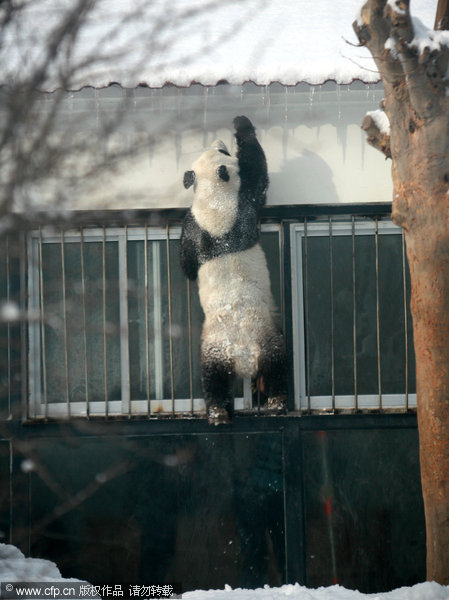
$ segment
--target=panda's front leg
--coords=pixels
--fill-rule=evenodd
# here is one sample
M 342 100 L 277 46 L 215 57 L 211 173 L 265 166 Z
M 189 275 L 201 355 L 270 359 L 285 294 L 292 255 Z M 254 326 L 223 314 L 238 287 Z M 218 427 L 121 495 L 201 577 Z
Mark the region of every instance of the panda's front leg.
M 203 344 L 201 354 L 202 384 L 208 420 L 210 424 L 218 425 L 231 423 L 233 415 L 233 385 L 235 377 L 235 371 L 232 361 L 221 356 L 220 350 L 212 345 Z

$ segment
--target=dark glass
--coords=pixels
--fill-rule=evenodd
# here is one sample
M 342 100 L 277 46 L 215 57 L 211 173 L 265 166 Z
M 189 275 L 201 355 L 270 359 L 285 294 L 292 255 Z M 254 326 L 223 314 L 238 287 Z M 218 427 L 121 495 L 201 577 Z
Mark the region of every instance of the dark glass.
M 405 392 L 406 366 L 406 345 L 403 288 L 402 244 L 401 235 L 378 235 L 379 327 L 379 354 L 377 336 L 376 249 L 374 235 L 355 235 L 355 316 L 356 338 L 357 394 L 379 394 L 379 375 L 378 354 L 380 358 L 380 372 L 381 390 L 383 394 L 400 394 Z M 334 356 L 334 383 L 336 395 L 354 395 L 354 348 L 353 337 L 354 317 L 352 235 L 337 235 L 330 240 L 329 236 L 309 236 L 307 240 L 308 272 L 308 288 L 307 292 L 308 312 L 310 391 L 312 396 L 327 396 L 332 394 L 332 349 Z M 406 272 L 409 393 L 414 392 L 414 359 L 412 342 L 411 317 L 409 308 L 410 284 L 407 268 Z M 306 268 L 303 239 L 303 273 Z
M 105 401 L 105 377 L 107 382 L 107 400 L 121 399 L 120 352 L 120 319 L 118 277 L 118 242 L 105 242 L 106 263 L 106 277 L 103 283 L 103 253 L 102 242 L 84 241 L 82 246 L 79 241 L 64 243 L 68 384 L 70 402 L 86 402 L 86 382 L 85 361 L 87 365 L 88 401 Z M 48 403 L 66 403 L 66 377 L 64 325 L 62 256 L 60 243 L 42 243 L 43 290 L 45 325 L 45 367 L 42 360 L 41 370 L 46 369 Z M 105 348 L 104 343 L 103 289 L 106 285 L 106 375 L 104 365 Z M 84 297 L 82 279 L 81 256 L 82 247 L 84 255 Z M 84 301 L 86 324 L 85 330 L 87 345 L 84 339 Z

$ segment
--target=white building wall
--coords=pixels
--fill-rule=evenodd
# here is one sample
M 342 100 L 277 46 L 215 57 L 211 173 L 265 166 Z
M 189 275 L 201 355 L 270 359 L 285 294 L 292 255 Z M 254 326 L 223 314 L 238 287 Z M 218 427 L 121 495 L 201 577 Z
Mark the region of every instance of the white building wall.
M 366 112 L 377 108 L 383 96 L 381 87 L 357 83 L 347 86 L 338 86 L 330 82 L 321 86 L 311 87 L 304 84 L 291 88 L 273 84 L 267 87 L 222 85 L 212 88 L 197 85 L 182 89 L 171 87 L 154 90 L 142 87 L 127 93 L 126 114 L 109 144 L 127 151 L 142 147 L 135 155 L 119 160 L 113 170 L 105 172 L 84 183 L 77 192 L 71 194 L 71 208 L 83 209 L 164 208 L 190 206 L 193 192 L 184 190 L 182 176 L 209 143 L 219 136 L 231 151 L 235 149 L 232 120 L 236 115 L 245 114 L 253 121 L 266 154 L 271 182 L 268 199 L 270 205 L 293 204 L 387 202 L 392 199 L 391 165 L 381 154 L 367 145 L 365 133 L 359 127 Z M 117 109 L 126 93 L 119 88 L 100 90 L 88 89 L 73 93 L 61 117 L 66 131 L 69 123 L 85 131 L 93 142 L 100 134 L 100 123 Z M 52 204 L 59 183 L 58 178 L 46 182 L 45 203 Z M 42 188 L 35 196 L 42 202 Z

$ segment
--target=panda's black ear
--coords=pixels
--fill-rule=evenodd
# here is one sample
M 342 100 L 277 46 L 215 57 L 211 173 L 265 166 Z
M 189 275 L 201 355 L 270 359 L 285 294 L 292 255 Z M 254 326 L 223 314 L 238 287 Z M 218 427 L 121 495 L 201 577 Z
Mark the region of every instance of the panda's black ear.
M 187 189 L 191 187 L 194 183 L 195 179 L 195 174 L 193 170 L 189 170 L 184 173 L 183 182 L 185 188 Z
M 220 165 L 217 169 L 217 173 L 220 178 L 224 181 L 229 181 L 230 177 L 227 169 L 225 165 Z

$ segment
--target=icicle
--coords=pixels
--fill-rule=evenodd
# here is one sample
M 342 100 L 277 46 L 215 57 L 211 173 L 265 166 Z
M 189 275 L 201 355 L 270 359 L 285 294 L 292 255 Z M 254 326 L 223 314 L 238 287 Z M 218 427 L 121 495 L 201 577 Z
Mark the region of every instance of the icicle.
M 336 91 L 337 101 L 338 115 L 338 119 L 340 122 L 341 118 L 341 88 L 339 84 L 337 84 Z
M 178 119 L 179 121 L 182 113 L 183 88 L 177 88 L 177 113 Z
M 338 123 L 337 126 L 337 139 L 342 148 L 343 158 L 343 159 L 344 164 L 346 160 L 347 140 L 347 125 L 343 123 Z
M 152 135 L 150 135 L 148 141 L 148 154 L 149 166 L 150 168 L 152 167 L 154 152 L 155 143 L 154 145 L 154 139 Z
M 73 114 L 73 106 L 74 94 L 73 92 L 69 92 L 68 97 L 68 105 L 70 116 L 71 118 Z
M 94 88 L 94 97 L 95 103 L 96 117 L 96 121 L 98 127 L 100 120 L 100 103 L 99 90 L 96 88 Z
M 365 156 L 366 138 L 366 134 L 360 127 L 361 150 L 361 162 L 362 170 L 364 169 L 365 165 Z
M 176 164 L 177 169 L 179 169 L 180 164 L 180 160 L 182 153 L 182 135 L 178 128 L 176 129 L 175 140 Z
M 284 121 L 283 132 L 282 144 L 283 148 L 283 159 L 285 163 L 287 160 L 288 143 L 289 137 L 289 133 L 287 121 Z
M 269 124 L 270 116 L 271 98 L 269 85 L 265 85 L 266 95 L 266 100 L 265 104 L 266 110 L 266 120 Z
M 208 146 L 208 135 L 207 131 L 208 113 L 209 87 L 205 86 L 203 94 L 203 141 L 202 143 L 204 149 Z
M 315 90 L 315 86 L 311 85 L 309 91 L 309 109 L 312 109 L 314 98 Z
M 204 129 L 206 129 L 207 121 L 208 100 L 209 94 L 209 88 L 207 85 L 204 90 L 204 98 L 203 117 L 203 123 Z
M 289 100 L 288 91 L 289 93 L 288 86 L 285 86 L 284 103 L 284 123 L 287 124 L 288 122 L 288 111 L 289 105 L 288 107 Z

